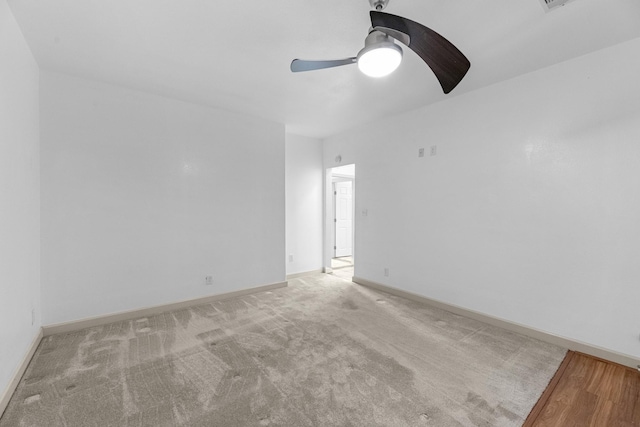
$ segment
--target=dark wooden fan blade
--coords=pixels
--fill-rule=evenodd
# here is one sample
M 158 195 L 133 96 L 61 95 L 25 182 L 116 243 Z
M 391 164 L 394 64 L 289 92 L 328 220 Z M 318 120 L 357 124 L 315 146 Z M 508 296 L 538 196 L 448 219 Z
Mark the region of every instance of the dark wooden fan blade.
M 308 60 L 294 59 L 291 64 L 290 68 L 292 72 L 299 72 L 315 70 L 334 67 L 356 63 L 358 58 L 353 57 L 349 58 L 337 60 Z
M 370 14 L 373 28 L 380 27 L 380 31 L 384 32 L 385 27 L 406 34 L 410 37 L 408 47 L 421 57 L 433 71 L 441 85 L 444 93 L 449 93 L 457 86 L 466 74 L 470 67 L 470 62 L 455 46 L 442 36 L 434 31 L 420 24 L 405 18 L 398 16 L 372 10 Z

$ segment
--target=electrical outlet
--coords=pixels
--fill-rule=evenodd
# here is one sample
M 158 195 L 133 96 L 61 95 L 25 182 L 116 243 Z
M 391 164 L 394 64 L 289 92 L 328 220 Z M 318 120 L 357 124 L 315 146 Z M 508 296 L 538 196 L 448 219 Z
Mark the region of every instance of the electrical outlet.
M 424 157 L 424 148 L 419 148 L 418 155 L 418 157 Z
M 430 156 L 436 156 L 437 154 L 437 147 L 438 146 L 434 145 L 430 147 Z
M 385 277 L 389 277 L 389 268 L 384 268 L 384 275 Z
M 211 276 L 206 276 L 205 279 L 205 285 L 209 286 L 212 285 L 213 285 L 213 277 Z
M 288 258 L 289 262 L 293 262 L 294 261 L 294 257 L 293 254 L 289 254 L 289 257 Z

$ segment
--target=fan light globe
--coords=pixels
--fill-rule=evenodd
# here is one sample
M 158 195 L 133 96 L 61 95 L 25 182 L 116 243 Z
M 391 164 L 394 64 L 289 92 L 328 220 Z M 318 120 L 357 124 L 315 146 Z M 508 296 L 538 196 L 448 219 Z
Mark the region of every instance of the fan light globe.
M 393 42 L 385 41 L 385 42 L 368 45 L 360 51 L 357 57 L 357 64 L 361 72 L 368 76 L 378 78 L 388 75 L 397 69 L 401 62 L 402 58 L 402 49 Z

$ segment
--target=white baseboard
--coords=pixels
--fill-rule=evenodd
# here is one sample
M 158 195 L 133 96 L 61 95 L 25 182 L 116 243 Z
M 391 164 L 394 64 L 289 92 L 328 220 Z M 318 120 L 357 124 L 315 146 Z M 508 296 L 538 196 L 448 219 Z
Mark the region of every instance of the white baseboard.
M 286 276 L 286 279 L 289 280 L 295 279 L 301 277 L 307 276 L 315 274 L 323 273 L 323 269 L 321 268 L 322 269 L 313 270 L 305 272 L 296 273 L 292 274 Z
M 322 272 L 327 274 L 331 274 L 333 272 L 333 268 L 329 267 L 323 267 Z
M 206 304 L 213 302 L 247 295 L 271 290 L 279 288 L 285 287 L 289 284 L 285 281 L 241 290 L 227 293 L 208 296 L 162 305 L 122 312 L 93 317 L 67 322 L 43 326 L 43 332 L 45 337 L 56 334 L 72 332 L 96 326 L 127 320 L 150 316 L 170 311 L 178 310 L 197 305 Z
M 38 333 L 32 342 L 10 381 L 0 398 L 0 417 L 1 417 L 18 385 L 32 358 L 43 337 L 43 331 L 41 327 Z
M 421 303 L 476 320 L 533 338 L 603 359 L 636 369 L 640 364 L 640 359 L 600 347 L 550 333 L 492 316 L 479 312 L 436 300 L 396 288 L 354 276 L 352 282 L 380 291 Z

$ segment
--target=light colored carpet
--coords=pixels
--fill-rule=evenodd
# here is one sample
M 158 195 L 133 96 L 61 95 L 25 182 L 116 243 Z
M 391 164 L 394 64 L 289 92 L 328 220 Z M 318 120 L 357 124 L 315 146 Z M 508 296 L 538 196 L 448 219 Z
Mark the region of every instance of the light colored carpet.
M 345 257 L 340 257 L 332 258 L 331 262 L 331 266 L 333 269 L 345 267 L 353 267 L 353 256 L 347 256 Z
M 346 266 L 348 267 L 344 267 L 333 269 L 333 270 L 331 274 L 335 276 L 345 280 L 351 282 L 352 279 L 354 274 L 354 267 L 352 266 Z
M 0 422 L 0 426 L 440 426 L 520 426 L 555 372 L 566 350 L 456 315 L 362 287 L 333 276 L 320 274 L 291 281 L 288 288 L 130 321 L 44 338 Z

